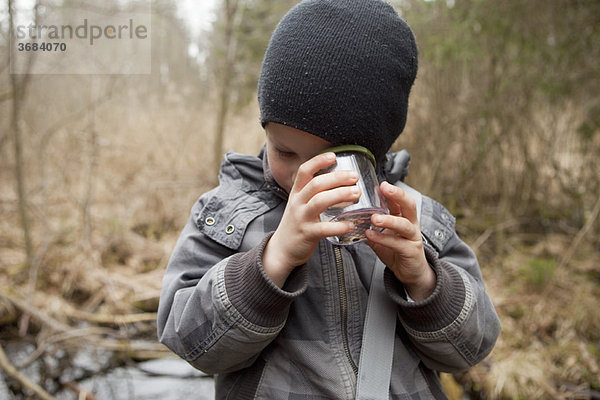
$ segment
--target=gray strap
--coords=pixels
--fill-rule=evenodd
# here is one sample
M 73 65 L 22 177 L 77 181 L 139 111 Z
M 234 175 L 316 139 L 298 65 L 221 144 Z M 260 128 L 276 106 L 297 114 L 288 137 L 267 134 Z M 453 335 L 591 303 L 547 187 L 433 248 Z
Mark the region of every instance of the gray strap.
M 364 328 L 360 356 L 356 395 L 356 400 L 388 400 L 394 348 L 396 320 L 396 305 L 387 294 L 384 287 L 383 277 L 386 266 L 377 258 L 372 274 Z M 417 204 L 417 214 L 420 218 L 422 197 L 420 193 L 400 181 L 399 186 L 414 198 Z
M 386 293 L 383 282 L 383 277 L 385 266 L 378 258 L 372 274 L 361 350 L 360 355 L 356 400 L 388 400 L 395 334 L 396 318 L 396 306 Z

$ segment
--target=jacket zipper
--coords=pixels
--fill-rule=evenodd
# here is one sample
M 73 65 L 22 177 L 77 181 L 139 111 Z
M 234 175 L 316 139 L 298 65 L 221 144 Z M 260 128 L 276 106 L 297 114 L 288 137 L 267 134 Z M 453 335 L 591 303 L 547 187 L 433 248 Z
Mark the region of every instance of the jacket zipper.
M 340 301 L 341 327 L 342 339 L 344 351 L 352 369 L 356 377 L 358 374 L 358 368 L 352 358 L 350 353 L 347 330 L 348 309 L 346 292 L 344 275 L 341 249 L 337 246 L 333 246 L 338 282 Z

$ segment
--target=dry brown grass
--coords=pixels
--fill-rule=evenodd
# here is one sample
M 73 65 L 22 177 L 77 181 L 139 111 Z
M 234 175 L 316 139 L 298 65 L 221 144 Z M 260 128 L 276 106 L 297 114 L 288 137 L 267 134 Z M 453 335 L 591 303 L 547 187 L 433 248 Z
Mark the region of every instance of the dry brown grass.
M 497 263 L 486 265 L 484 271 L 488 289 L 493 299 L 502 322 L 502 333 L 494 350 L 485 362 L 471 370 L 463 379 L 486 393 L 488 398 L 501 399 L 558 399 L 591 398 L 591 391 L 597 391 L 600 384 L 600 352 L 597 344 L 600 339 L 600 318 L 596 310 L 600 296 L 600 267 L 598 250 L 589 246 L 581 250 L 578 256 L 564 269 L 556 269 L 562 254 L 570 244 L 569 237 L 561 234 L 540 236 L 532 246 L 523 246 L 524 240 L 517 233 L 509 240 L 512 252 Z

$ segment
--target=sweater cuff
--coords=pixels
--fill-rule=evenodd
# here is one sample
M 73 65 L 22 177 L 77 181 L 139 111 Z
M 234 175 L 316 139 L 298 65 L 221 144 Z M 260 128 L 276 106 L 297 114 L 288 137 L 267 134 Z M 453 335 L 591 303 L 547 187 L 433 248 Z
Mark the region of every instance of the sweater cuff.
M 399 314 L 404 323 L 414 330 L 422 332 L 432 332 L 445 328 L 457 319 L 463 308 L 465 302 L 466 290 L 463 280 L 459 272 L 450 264 L 439 259 L 434 251 L 425 247 L 425 254 L 428 262 L 436 274 L 436 286 L 433 293 L 425 300 L 417 302 L 409 302 L 405 297 L 405 291 L 401 282 L 397 280 L 392 271 L 386 268 L 384 276 L 384 282 L 387 293 L 398 305 Z
M 306 290 L 308 279 L 307 270 L 305 265 L 296 268 L 288 278 L 282 290 L 276 286 L 265 273 L 262 263 L 262 258 L 266 245 L 273 234 L 270 233 L 254 248 L 246 252 L 238 253 L 232 256 L 226 265 L 224 274 L 226 291 L 229 299 L 234 308 L 248 321 L 259 326 L 268 327 L 276 327 L 285 322 L 291 302 Z

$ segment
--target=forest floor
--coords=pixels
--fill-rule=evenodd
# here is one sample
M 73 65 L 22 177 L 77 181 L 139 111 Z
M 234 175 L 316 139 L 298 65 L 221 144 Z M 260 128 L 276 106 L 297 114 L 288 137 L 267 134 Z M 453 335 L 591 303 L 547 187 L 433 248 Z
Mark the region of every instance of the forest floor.
M 467 241 L 476 248 L 487 288 L 502 322 L 502 333 L 492 353 L 486 360 L 463 375 L 455 377 L 470 392 L 482 390 L 485 398 L 538 399 L 600 399 L 600 316 L 597 311 L 600 300 L 600 251 L 593 241 L 576 241 L 580 231 L 553 233 L 522 233 L 527 228 L 515 221 L 505 221 L 484 230 L 476 237 L 467 234 Z

